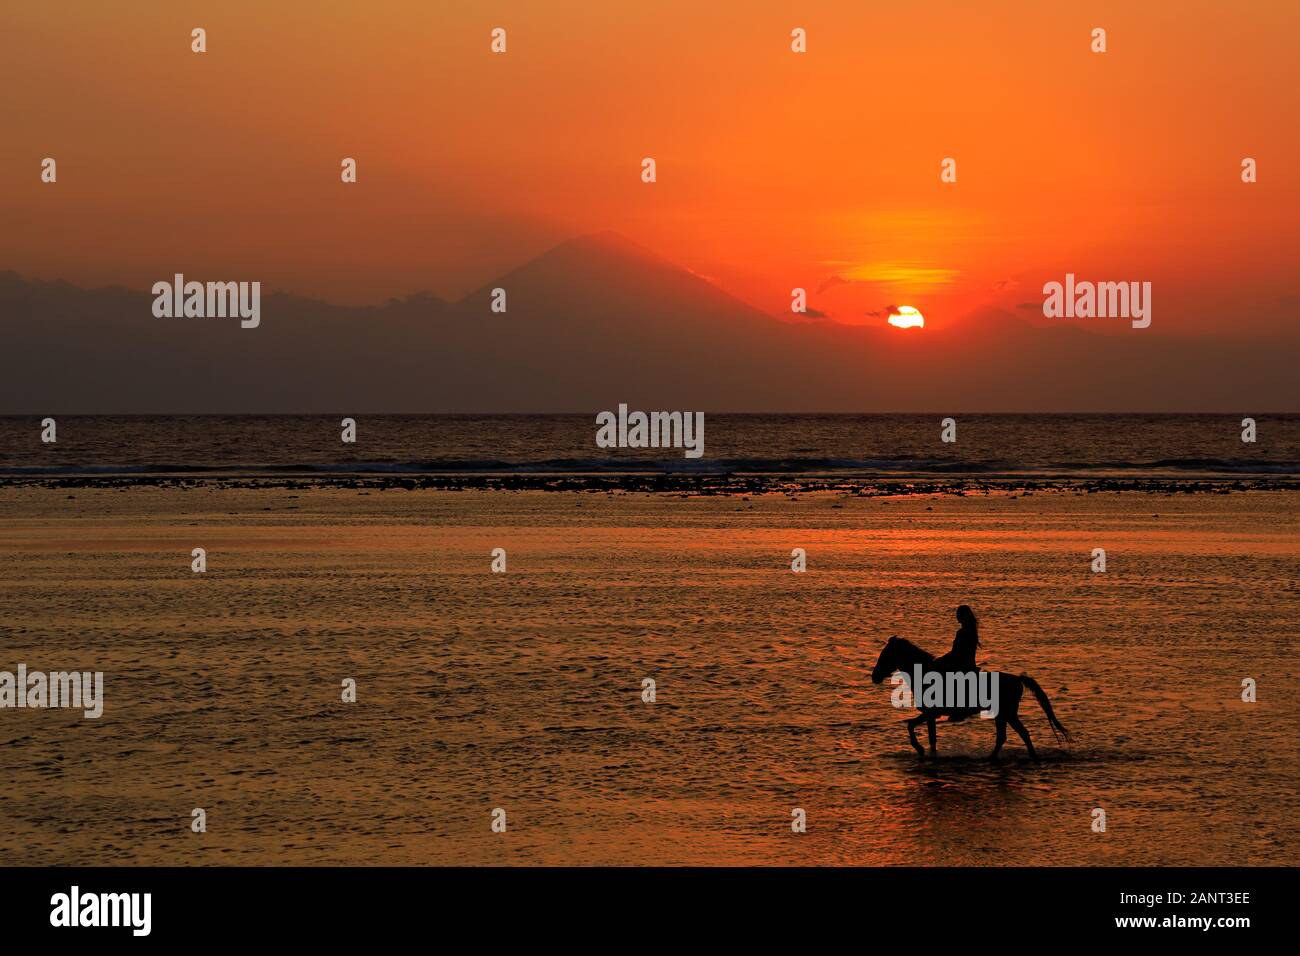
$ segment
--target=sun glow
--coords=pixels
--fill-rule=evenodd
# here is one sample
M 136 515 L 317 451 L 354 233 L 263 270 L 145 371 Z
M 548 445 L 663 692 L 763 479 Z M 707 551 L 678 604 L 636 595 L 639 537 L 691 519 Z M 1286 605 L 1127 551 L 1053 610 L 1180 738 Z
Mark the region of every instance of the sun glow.
M 902 306 L 892 310 L 888 317 L 888 324 L 898 328 L 924 328 L 924 317 L 916 308 L 909 306 Z

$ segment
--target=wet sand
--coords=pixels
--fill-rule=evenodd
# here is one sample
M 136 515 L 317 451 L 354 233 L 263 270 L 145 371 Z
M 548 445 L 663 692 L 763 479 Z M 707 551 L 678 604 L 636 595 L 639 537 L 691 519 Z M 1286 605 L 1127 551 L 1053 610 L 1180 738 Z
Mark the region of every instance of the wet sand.
M 1300 532 L 1295 491 L 1207 488 L 1221 493 L 977 487 L 898 495 L 898 488 L 690 488 L 655 494 L 624 485 L 557 491 L 407 486 L 400 482 L 186 480 L 13 482 L 0 486 L 0 669 L 103 670 L 106 710 L 97 722 L 66 710 L 0 710 L 0 846 L 11 864 L 1259 864 L 1298 864 L 1296 620 L 1300 619 Z M 939 762 L 916 758 L 888 692 L 868 679 L 882 639 L 898 633 L 938 653 L 951 639 L 960 602 L 979 613 L 986 665 L 1036 676 L 1074 737 L 1071 749 L 1057 747 L 1036 704 L 1023 707 L 1044 762 L 1032 765 L 1013 736 L 999 765 L 986 763 L 993 730 L 983 721 L 939 729 Z M 1258 703 L 1240 701 L 1241 678 L 1258 679 Z M 790 573 L 790 550 L 807 549 L 808 573 Z M 208 572 L 189 571 L 193 547 L 208 549 Z M 491 550 L 507 549 L 508 572 L 490 573 Z M 1107 573 L 1089 571 L 1094 547 L 1108 550 Z M 207 810 L 207 833 L 189 831 L 192 808 Z M 794 807 L 807 811 L 807 834 L 790 832 Z M 1091 832 L 1093 807 L 1106 809 L 1107 833 Z M 507 811 L 507 833 L 490 832 L 495 807 Z M 359 686 L 355 705 L 339 699 L 345 677 Z M 656 703 L 641 702 L 644 677 L 657 681 Z

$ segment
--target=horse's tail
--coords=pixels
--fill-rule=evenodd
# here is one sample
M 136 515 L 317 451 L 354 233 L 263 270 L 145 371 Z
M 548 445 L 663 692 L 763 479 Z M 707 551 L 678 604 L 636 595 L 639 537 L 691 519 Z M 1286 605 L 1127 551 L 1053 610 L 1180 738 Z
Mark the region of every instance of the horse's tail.
M 1039 684 L 1032 678 L 1023 673 L 1019 676 L 1025 686 L 1029 688 L 1046 714 L 1053 733 L 1059 743 L 1062 739 L 1069 742 L 1069 734 L 1065 727 L 1056 716 L 1049 699 Z

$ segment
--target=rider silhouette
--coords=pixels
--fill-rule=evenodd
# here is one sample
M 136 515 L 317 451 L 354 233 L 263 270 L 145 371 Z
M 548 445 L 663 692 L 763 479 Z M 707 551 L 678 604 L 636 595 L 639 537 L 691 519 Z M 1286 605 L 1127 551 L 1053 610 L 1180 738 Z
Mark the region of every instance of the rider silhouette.
M 967 672 L 976 670 L 975 652 L 980 645 L 978 634 L 978 622 L 971 608 L 965 604 L 956 608 L 956 616 L 961 626 L 955 636 L 950 653 L 936 659 L 933 665 L 935 669 L 946 672 Z

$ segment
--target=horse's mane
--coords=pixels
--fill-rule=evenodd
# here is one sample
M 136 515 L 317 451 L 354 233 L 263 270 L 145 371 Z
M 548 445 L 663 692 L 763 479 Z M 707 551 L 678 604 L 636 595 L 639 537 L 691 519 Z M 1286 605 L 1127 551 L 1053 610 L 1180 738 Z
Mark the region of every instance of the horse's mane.
M 895 637 L 895 640 L 900 644 L 912 649 L 926 661 L 931 662 L 935 660 L 934 655 L 905 639 L 900 637 Z

